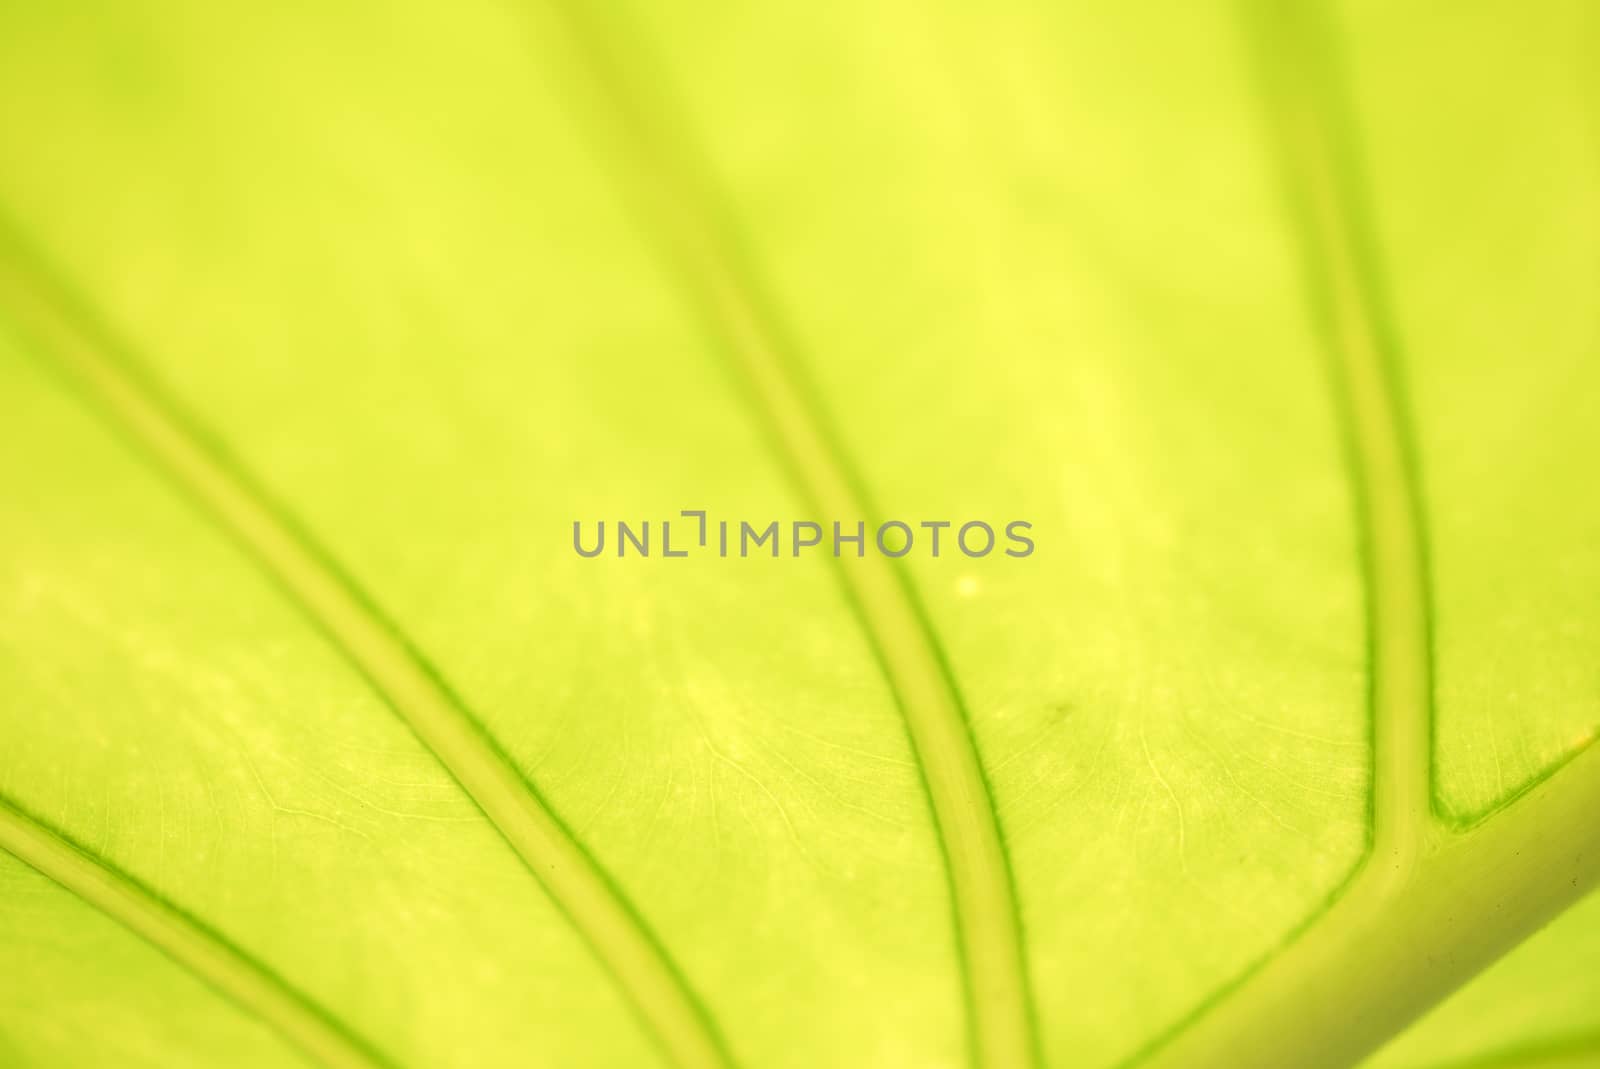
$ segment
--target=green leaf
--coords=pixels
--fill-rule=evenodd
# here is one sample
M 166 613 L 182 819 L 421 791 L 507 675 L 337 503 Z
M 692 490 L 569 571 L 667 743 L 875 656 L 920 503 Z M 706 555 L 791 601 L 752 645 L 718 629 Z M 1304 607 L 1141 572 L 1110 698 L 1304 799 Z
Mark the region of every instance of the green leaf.
M 1583 1069 L 1600 1062 L 1600 896 L 1592 894 L 1422 1018 L 1366 1064 L 1369 1069 Z
M 1352 1064 L 1600 881 L 1600 514 L 1593 55 L 1582 2 L 1427 4 L 806 4 L 288 4 L 256 9 L 160 0 L 0 8 L 0 739 L 0 1062 L 25 1066 L 1327 1066 Z M 663 520 L 692 533 L 688 508 L 728 522 L 909 523 L 913 553 L 660 556 Z M 966 521 L 1032 523 L 1035 553 L 968 557 L 950 540 Z M 573 522 L 653 524 L 651 556 L 577 555 Z M 921 522 L 952 522 L 936 558 Z

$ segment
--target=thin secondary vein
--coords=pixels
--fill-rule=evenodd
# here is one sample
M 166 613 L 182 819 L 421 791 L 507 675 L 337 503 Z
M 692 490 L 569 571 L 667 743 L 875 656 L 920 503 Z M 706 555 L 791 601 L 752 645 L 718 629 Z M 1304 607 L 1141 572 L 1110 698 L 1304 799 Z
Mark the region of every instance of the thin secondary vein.
M 1431 670 L 1429 599 L 1423 523 L 1417 478 L 1398 378 L 1396 342 L 1373 249 L 1374 241 L 1360 181 L 1344 91 L 1330 33 L 1304 5 L 1272 0 L 1260 4 L 1263 33 L 1279 41 L 1277 48 L 1263 44 L 1273 124 L 1285 181 L 1297 221 L 1311 295 L 1322 326 L 1359 519 L 1367 592 L 1373 746 L 1373 850 L 1383 862 L 1405 870 L 1414 862 L 1430 814 Z
M 8 801 L 0 797 L 0 847 L 132 931 L 271 1028 L 311 1058 L 331 1069 L 389 1069 L 394 1064 L 296 988 L 196 919 L 166 901 L 129 876 L 73 844 Z
M 672 116 L 647 114 L 647 103 L 663 110 L 664 78 L 651 78 L 648 93 L 634 79 L 648 58 L 641 49 L 630 50 L 627 65 L 614 61 L 587 5 L 557 0 L 554 6 L 576 47 L 575 75 L 588 92 L 591 124 L 603 135 L 640 213 L 733 362 L 801 493 L 818 515 L 849 524 L 873 517 L 855 478 L 790 359 L 777 318 L 761 291 L 757 273 L 741 256 L 692 146 Z M 993 803 L 960 697 L 931 628 L 901 571 L 885 558 L 871 555 L 837 558 L 841 579 L 901 708 L 930 801 L 949 875 L 976 1062 L 985 1069 L 1021 1069 L 1039 1064 L 1039 1054 L 1013 879 Z
M 660 943 L 601 867 L 576 840 L 435 671 L 327 555 L 134 364 L 108 332 L 14 233 L 0 262 L 0 303 L 83 391 L 96 409 L 156 463 L 157 467 L 242 545 L 343 652 L 461 785 L 583 936 L 670 1058 L 682 1069 L 724 1069 L 732 1062 L 713 1023 Z

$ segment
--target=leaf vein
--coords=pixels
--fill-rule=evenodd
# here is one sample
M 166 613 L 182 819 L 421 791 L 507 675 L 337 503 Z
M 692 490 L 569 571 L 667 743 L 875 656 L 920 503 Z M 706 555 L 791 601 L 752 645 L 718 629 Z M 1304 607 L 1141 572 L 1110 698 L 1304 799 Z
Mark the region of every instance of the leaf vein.
M 569 73 L 630 204 L 721 347 L 791 480 L 817 516 L 847 524 L 874 518 L 866 494 L 804 377 L 758 271 L 744 254 L 725 206 L 681 119 L 664 100 L 671 84 L 658 71 L 641 80 L 651 56 L 633 41 L 623 63 L 588 5 L 557 0 L 551 7 L 572 46 Z M 975 1061 L 987 1069 L 1024 1069 L 1039 1064 L 1040 1054 L 1014 883 L 998 815 L 961 698 L 936 636 L 903 570 L 887 558 L 836 557 L 839 579 L 901 710 L 933 815 L 949 881 Z
M 78 845 L 4 798 L 0 798 L 0 847 L 139 936 L 236 1005 L 276 1031 L 282 1038 L 330 1069 L 392 1069 L 393 1063 L 298 989 L 217 932 L 105 860 Z
M 10 255 L 0 257 L 0 298 L 47 356 L 70 377 L 95 409 L 200 510 L 233 537 L 350 661 L 475 802 L 591 948 L 662 1048 L 683 1069 L 723 1069 L 732 1062 L 713 1022 L 658 939 L 594 857 L 581 844 L 423 656 L 374 603 L 288 513 L 138 365 L 117 338 L 10 225 L 0 229 Z

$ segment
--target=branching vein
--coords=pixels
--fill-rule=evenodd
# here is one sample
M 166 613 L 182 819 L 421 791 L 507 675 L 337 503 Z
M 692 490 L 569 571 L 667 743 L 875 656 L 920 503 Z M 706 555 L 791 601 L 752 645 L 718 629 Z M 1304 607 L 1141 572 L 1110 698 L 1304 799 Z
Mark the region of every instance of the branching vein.
M 1148 1069 L 1329 1067 L 1351 1064 L 1600 879 L 1593 815 L 1600 803 L 1600 753 L 1579 753 L 1567 774 L 1542 783 L 1473 835 L 1450 839 L 1431 817 L 1431 649 L 1423 520 L 1395 363 L 1395 349 L 1360 181 L 1333 36 L 1312 6 L 1293 0 L 1243 0 L 1246 21 L 1313 301 L 1322 330 L 1353 484 L 1367 589 L 1373 765 L 1370 839 L 1362 862 L 1328 901 L 1277 949 L 1133 1060 Z

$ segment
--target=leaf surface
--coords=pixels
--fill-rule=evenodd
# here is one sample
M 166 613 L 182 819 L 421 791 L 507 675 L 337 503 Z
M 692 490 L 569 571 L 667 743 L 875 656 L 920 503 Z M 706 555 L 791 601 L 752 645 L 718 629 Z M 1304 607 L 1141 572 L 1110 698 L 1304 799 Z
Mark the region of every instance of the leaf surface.
M 1594 882 L 1600 497 L 1595 494 L 1594 169 L 1578 4 L 1402 11 L 1359 3 L 1307 20 L 1267 5 L 807 5 L 286 5 L 247 13 L 171 0 L 139 7 L 11 5 L 0 16 L 2 206 L 0 663 L 5 920 L 0 1053 L 19 1064 L 922 1066 L 1337 1064 L 1364 1053 Z M 952 520 L 941 554 L 837 564 L 829 556 L 578 558 L 572 523 L 664 521 L 699 507 L 730 521 Z M 1035 555 L 967 557 L 953 527 L 1031 521 Z M 1414 938 L 1405 969 L 1387 968 L 1398 930 Z

